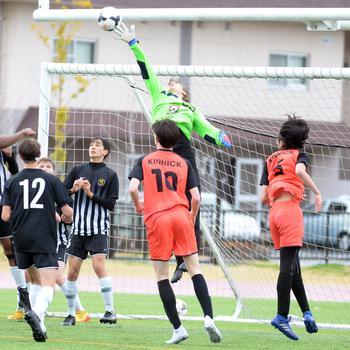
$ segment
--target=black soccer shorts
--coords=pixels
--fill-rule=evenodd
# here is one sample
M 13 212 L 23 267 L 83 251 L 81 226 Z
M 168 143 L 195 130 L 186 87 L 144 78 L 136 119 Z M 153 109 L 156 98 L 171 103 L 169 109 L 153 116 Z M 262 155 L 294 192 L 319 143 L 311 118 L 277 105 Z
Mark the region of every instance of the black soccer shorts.
M 58 265 L 57 254 L 45 253 L 39 253 L 19 252 L 15 252 L 16 259 L 17 265 L 19 269 L 26 269 L 34 265 L 37 269 L 52 268 L 58 268 Z
M 92 256 L 98 254 L 103 254 L 108 256 L 108 248 L 109 235 L 105 235 L 99 234 L 88 236 L 81 236 L 72 234 L 70 237 L 69 242 L 67 246 L 66 254 L 76 257 L 83 260 L 87 258 L 88 252 Z

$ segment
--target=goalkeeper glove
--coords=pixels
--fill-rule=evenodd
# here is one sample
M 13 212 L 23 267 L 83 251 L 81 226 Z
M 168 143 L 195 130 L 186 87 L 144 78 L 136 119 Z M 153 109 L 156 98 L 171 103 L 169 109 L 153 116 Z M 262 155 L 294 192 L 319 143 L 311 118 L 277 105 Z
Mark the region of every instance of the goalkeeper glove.
M 221 131 L 219 135 L 219 140 L 224 147 L 231 148 L 233 147 L 232 143 L 230 139 L 227 134 L 223 131 Z
M 137 42 L 136 40 L 135 31 L 135 25 L 131 25 L 130 28 L 127 28 L 127 27 L 124 23 L 120 21 L 116 28 L 115 27 L 114 31 L 117 35 L 116 34 L 115 39 L 122 40 L 128 43 L 129 45 L 130 46 Z

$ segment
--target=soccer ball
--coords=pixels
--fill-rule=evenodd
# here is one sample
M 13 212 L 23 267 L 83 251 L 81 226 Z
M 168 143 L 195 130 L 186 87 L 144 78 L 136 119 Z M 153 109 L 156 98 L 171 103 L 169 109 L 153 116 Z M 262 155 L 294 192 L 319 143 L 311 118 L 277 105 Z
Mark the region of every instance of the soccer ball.
M 116 8 L 112 7 L 106 7 L 102 9 L 98 18 L 98 24 L 103 30 L 108 31 L 113 31 L 118 24 L 121 20 L 121 16 L 119 14 L 118 16 L 118 11 Z
M 177 311 L 180 316 L 183 316 L 187 314 L 188 310 L 187 304 L 182 300 L 180 299 L 176 299 L 176 307 Z

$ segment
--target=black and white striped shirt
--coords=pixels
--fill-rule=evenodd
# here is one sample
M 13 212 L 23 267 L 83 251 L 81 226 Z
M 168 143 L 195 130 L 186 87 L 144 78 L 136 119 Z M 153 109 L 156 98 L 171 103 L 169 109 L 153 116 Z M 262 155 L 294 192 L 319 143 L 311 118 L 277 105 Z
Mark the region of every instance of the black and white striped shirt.
M 62 245 L 63 246 L 67 246 L 70 232 L 70 226 L 61 221 L 57 225 L 57 230 L 58 246 Z
M 72 234 L 83 236 L 90 236 L 94 234 L 108 235 L 110 223 L 109 220 L 109 211 L 114 209 L 115 203 L 118 198 L 119 192 L 119 183 L 117 173 L 109 168 L 103 163 L 87 163 L 77 166 L 75 166 L 67 176 L 64 182 L 65 187 L 69 190 L 73 187 L 74 181 L 83 178 L 88 180 L 91 185 L 91 192 L 93 192 L 93 196 L 90 200 L 82 189 L 74 194 L 74 211 L 72 229 Z

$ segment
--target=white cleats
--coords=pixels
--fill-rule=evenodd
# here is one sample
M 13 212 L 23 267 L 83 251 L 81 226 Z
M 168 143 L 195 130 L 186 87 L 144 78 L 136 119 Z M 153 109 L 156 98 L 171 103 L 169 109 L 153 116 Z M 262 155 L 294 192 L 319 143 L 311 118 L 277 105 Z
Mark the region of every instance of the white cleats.
M 219 330 L 216 326 L 213 320 L 207 314 L 204 319 L 204 327 L 209 337 L 211 342 L 216 343 L 220 343 L 222 339 L 222 336 Z
M 188 338 L 188 334 L 185 328 L 181 325 L 178 329 L 174 330 L 172 337 L 172 338 L 167 341 L 166 340 L 166 344 L 178 344 L 187 339 Z

